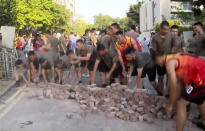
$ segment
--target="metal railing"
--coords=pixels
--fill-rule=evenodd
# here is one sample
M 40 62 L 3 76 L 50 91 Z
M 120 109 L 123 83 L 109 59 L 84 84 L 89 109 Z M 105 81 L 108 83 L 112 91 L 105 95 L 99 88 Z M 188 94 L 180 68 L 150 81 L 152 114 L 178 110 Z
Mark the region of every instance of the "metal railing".
M 1 47 L 0 48 L 0 79 L 7 80 L 12 80 L 14 77 L 14 67 L 15 61 L 16 61 L 18 57 L 16 49 L 12 49 Z

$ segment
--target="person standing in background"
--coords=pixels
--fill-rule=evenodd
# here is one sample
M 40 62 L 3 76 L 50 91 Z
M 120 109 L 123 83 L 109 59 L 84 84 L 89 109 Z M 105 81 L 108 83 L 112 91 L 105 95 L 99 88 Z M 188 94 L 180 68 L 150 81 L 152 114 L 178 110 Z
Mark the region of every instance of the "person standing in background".
M 82 39 L 84 43 L 84 44 L 88 45 L 92 45 L 92 44 L 90 36 L 90 31 L 91 30 L 87 29 L 85 31 L 84 37 L 83 35 Z
M 60 43 L 60 56 L 64 56 L 62 55 L 66 54 L 66 37 L 65 39 L 66 30 L 64 29 L 61 30 L 61 35 L 59 39 Z
M 172 53 L 186 52 L 185 51 L 185 43 L 183 39 L 179 36 L 179 27 L 177 25 L 173 25 L 171 28 L 172 33 L 174 36 L 176 40 L 174 43 L 173 47 L 172 48 Z
M 131 25 L 130 27 L 130 31 L 125 34 L 125 36 L 128 36 L 134 39 L 135 40 L 137 40 L 138 36 L 139 38 L 139 33 L 137 33 L 136 28 L 136 26 L 135 25 Z
M 92 45 L 95 47 L 97 46 L 97 42 L 96 29 L 94 27 L 91 32 L 92 33 L 91 36 Z
M 30 45 L 29 41 L 28 36 L 24 36 L 23 39 L 24 37 L 23 46 L 23 50 L 26 57 L 28 57 L 28 54 L 30 50 Z
M 76 52 L 76 38 L 73 32 L 71 32 L 69 38 L 70 43 L 71 41 L 71 48 L 74 53 Z

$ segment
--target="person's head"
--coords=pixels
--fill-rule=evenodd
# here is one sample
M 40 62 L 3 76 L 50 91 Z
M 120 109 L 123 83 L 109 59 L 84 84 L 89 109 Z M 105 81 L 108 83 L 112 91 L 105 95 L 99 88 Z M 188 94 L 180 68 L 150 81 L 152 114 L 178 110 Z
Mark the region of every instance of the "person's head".
M 94 28 L 92 28 L 91 32 L 92 34 L 96 34 L 96 29 Z
M 124 36 L 122 31 L 118 31 L 118 33 L 117 31 L 115 35 L 116 35 L 117 42 L 121 44 L 124 44 L 125 42 L 125 36 Z
M 112 35 L 112 31 L 111 27 L 108 27 L 106 30 L 106 34 L 108 35 Z
M 203 32 L 203 24 L 200 22 L 196 22 L 193 27 L 195 32 L 198 34 L 202 34 Z
M 102 56 L 104 56 L 107 52 L 105 46 L 102 44 L 98 44 L 97 48 L 97 52 Z
M 28 57 L 30 61 L 34 61 L 35 57 L 35 52 L 34 51 L 30 51 L 29 50 Z
M 52 35 L 54 38 L 57 38 L 57 33 L 55 32 L 53 32 Z
M 127 48 L 124 52 L 125 55 L 127 60 L 130 61 L 134 61 L 136 57 L 135 53 L 133 52 L 131 48 Z
M 42 58 L 41 59 L 40 57 L 39 62 L 42 68 L 45 68 L 47 64 L 47 63 L 46 59 Z
M 155 32 L 151 32 L 151 39 L 155 34 Z
M 84 44 L 83 40 L 80 39 L 76 41 L 76 47 L 78 50 L 82 50 L 84 46 Z
M 65 35 L 66 34 L 66 30 L 64 29 L 62 29 L 61 32 L 62 35 Z
M 177 25 L 173 25 L 171 28 L 172 34 L 175 36 L 179 36 L 179 27 Z
M 85 30 L 85 34 L 83 35 L 88 36 L 89 36 L 90 31 L 91 30 L 87 29 Z
M 60 59 L 56 61 L 56 65 L 58 69 L 62 69 L 63 67 L 63 61 Z
M 23 61 L 20 59 L 19 59 L 15 62 L 15 66 L 19 68 L 22 68 L 23 66 Z
M 114 34 L 120 30 L 120 27 L 118 23 L 114 23 L 111 25 L 112 33 Z
M 160 25 L 160 34 L 162 35 L 166 35 L 169 31 L 169 23 L 166 21 L 162 21 Z
M 74 32 L 70 32 L 70 35 L 74 35 Z
M 136 31 L 136 26 L 134 25 L 130 25 L 130 30 Z
M 152 55 L 155 62 L 158 66 L 163 67 L 165 66 L 165 54 L 162 52 L 154 52 L 153 55 Z
M 73 50 L 67 50 L 66 54 L 69 58 L 73 58 L 72 57 L 74 54 Z
M 101 30 L 99 34 L 102 38 L 106 33 L 106 30 Z
M 26 36 L 23 37 L 25 42 L 28 42 L 28 36 L 24 35 Z

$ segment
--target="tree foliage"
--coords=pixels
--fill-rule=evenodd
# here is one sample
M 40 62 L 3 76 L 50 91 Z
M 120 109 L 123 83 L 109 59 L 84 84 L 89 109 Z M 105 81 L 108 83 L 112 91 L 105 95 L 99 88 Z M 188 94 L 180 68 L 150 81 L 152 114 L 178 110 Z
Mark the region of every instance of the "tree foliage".
M 140 9 L 141 5 L 145 2 L 143 1 L 141 1 L 136 4 L 130 5 L 129 10 L 127 13 L 128 20 L 128 24 L 130 25 L 133 24 L 134 25 L 138 25 L 139 27 L 140 21 L 140 13 L 139 15 L 140 11 Z
M 100 14 L 95 16 L 94 15 L 95 22 L 94 20 L 94 25 L 91 27 L 97 28 L 95 29 L 101 30 L 105 29 L 111 25 L 113 23 L 118 23 L 120 26 L 122 30 L 127 30 L 128 24 L 128 19 L 127 17 L 123 18 L 114 18 L 108 15 L 104 15 Z
M 63 29 L 61 28 L 68 29 L 69 27 L 70 20 L 71 16 L 71 13 L 63 6 L 57 4 L 52 1 L 54 0 L 0 0 L 0 17 L 1 21 L 0 25 L 4 25 L 15 26 L 17 30 L 17 31 L 30 32 L 34 29 L 38 29 L 44 32 L 45 31 L 49 29 L 52 30 Z

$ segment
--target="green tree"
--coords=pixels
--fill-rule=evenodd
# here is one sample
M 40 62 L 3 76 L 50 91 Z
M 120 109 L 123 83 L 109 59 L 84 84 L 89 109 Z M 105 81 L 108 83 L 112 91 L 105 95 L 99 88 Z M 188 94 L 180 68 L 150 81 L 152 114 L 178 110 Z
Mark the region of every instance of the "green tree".
M 71 13 L 63 6 L 57 4 L 52 1 L 54 0 L 5 0 L 1 0 L 0 3 L 0 14 L 1 21 L 2 19 L 1 25 L 6 25 L 15 26 L 18 33 L 19 32 L 26 32 L 30 33 L 34 28 L 38 29 L 44 32 L 49 29 L 52 30 L 62 29 L 63 28 L 68 30 L 70 27 L 70 23 Z
M 85 32 L 86 29 L 90 27 L 89 26 L 88 23 L 84 20 L 83 19 L 81 16 L 77 16 L 79 17 L 75 18 L 75 20 L 74 20 L 72 25 L 71 28 L 70 32 L 75 32 L 73 33 L 80 35 L 78 36 L 83 36 Z
M 94 22 L 94 27 L 98 29 L 98 30 L 102 30 L 108 27 L 109 26 L 113 23 L 113 18 L 111 16 L 107 15 L 104 15 L 100 14 L 95 16 L 94 17 L 95 21 Z
M 136 4 L 130 5 L 129 10 L 127 13 L 128 20 L 128 24 L 131 25 L 131 24 L 136 25 L 138 25 L 139 27 L 140 21 L 140 15 L 139 17 L 140 9 L 141 5 L 145 2 L 143 1 L 141 1 Z

